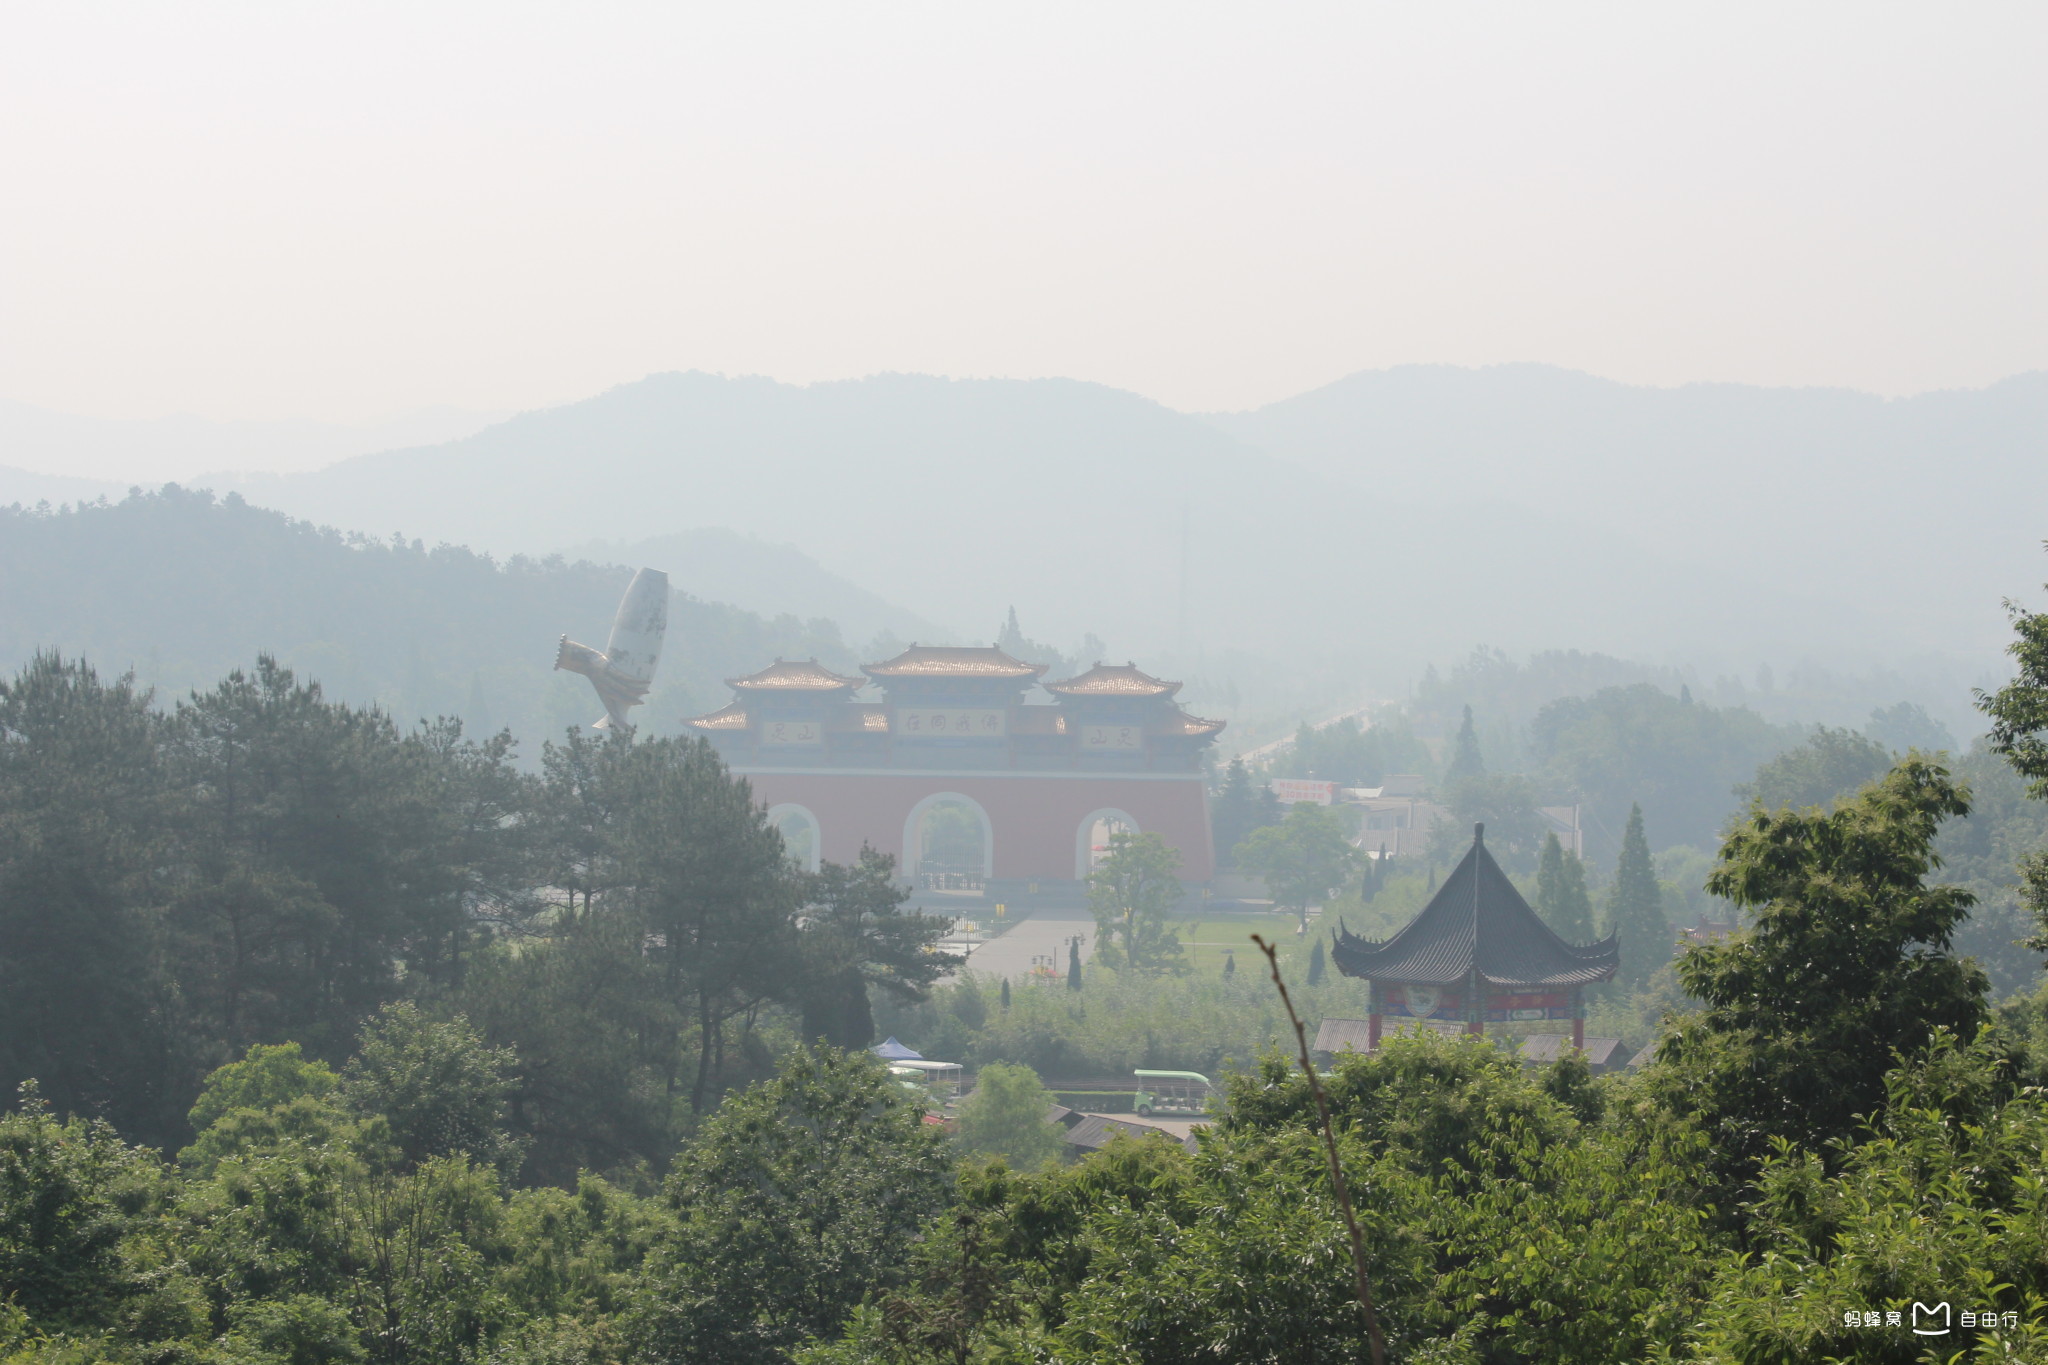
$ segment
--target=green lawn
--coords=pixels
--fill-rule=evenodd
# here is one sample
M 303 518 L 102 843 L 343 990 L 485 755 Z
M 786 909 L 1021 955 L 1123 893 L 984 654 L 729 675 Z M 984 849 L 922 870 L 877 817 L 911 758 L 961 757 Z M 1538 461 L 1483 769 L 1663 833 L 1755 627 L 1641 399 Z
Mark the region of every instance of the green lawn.
M 1250 914 L 1240 913 L 1207 915 L 1179 921 L 1176 927 L 1192 970 L 1199 975 L 1221 974 L 1226 955 L 1235 955 L 1238 972 L 1264 968 L 1258 948 L 1248 940 L 1254 931 L 1282 944 L 1284 950 L 1295 938 L 1296 916 L 1291 912 Z M 1318 932 L 1319 920 L 1310 918 L 1310 933 Z

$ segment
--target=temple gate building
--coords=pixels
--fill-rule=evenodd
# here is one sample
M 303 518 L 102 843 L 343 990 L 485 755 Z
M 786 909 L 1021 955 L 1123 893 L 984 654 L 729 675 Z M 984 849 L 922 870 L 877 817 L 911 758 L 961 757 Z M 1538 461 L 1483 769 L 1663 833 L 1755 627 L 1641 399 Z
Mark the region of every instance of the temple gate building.
M 1468 1033 L 1481 1035 L 1486 1024 L 1571 1020 L 1573 1047 L 1584 1049 L 1584 987 L 1613 977 L 1619 966 L 1618 935 L 1587 946 L 1570 945 L 1541 921 L 1483 844 L 1483 825 L 1477 825 L 1472 846 L 1425 907 L 1403 929 L 1382 943 L 1338 931 L 1331 956 L 1342 973 L 1369 982 L 1368 1050 L 1378 1047 L 1384 1019 L 1461 1022 Z
M 864 844 L 895 856 L 905 878 L 1008 897 L 1076 895 L 1110 833 L 1156 831 L 1182 854 L 1181 879 L 1198 885 L 1211 879 L 1213 860 L 1201 757 L 1225 723 L 1189 715 L 1172 700 L 1181 685 L 1152 677 L 1133 665 L 1100 664 L 1071 679 L 1042 682 L 1047 665 L 1024 662 L 995 647 L 913 647 L 892 659 L 863 666 L 864 679 L 839 675 L 813 661 L 776 663 L 750 676 L 726 680 L 735 697 L 726 708 L 685 721 L 686 730 L 708 737 L 735 774 L 744 777 L 801 859 L 852 863 Z M 1052 695 L 1051 704 L 1025 701 L 1034 685 Z M 879 701 L 858 696 L 871 683 L 881 691 Z

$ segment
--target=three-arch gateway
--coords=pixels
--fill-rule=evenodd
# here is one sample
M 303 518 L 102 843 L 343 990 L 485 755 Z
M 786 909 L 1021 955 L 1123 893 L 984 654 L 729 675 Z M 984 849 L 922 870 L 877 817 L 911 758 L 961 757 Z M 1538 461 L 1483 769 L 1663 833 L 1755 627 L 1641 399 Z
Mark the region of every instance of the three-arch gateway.
M 1185 883 L 1208 882 L 1214 867 L 1200 757 L 1225 724 L 1187 714 L 1172 699 L 1181 684 L 1150 677 L 1133 664 L 1096 666 L 1072 679 L 1043 683 L 1052 703 L 1026 703 L 1025 694 L 1047 670 L 992 647 L 913 647 L 892 659 L 863 667 L 866 678 L 844 677 L 812 661 L 778 662 L 754 675 L 728 680 L 735 699 L 724 709 L 686 721 L 687 728 L 710 738 L 735 773 L 745 777 L 804 862 L 853 862 L 864 845 L 894 855 L 907 880 L 925 874 L 970 877 L 995 897 L 1074 894 L 1112 833 L 1155 831 L 1180 852 Z M 872 681 L 884 694 L 878 702 L 856 696 Z

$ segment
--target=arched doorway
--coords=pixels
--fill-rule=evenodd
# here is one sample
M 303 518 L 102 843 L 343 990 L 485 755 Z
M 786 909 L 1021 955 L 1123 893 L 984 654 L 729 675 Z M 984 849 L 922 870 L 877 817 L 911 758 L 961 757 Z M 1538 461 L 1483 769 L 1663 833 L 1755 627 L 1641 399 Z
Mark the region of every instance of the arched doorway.
M 993 870 L 993 828 L 987 812 L 977 801 L 958 793 L 944 792 L 925 797 L 911 810 L 905 825 L 901 870 L 906 880 L 922 889 L 979 893 Z
M 1076 880 L 1085 880 L 1107 854 L 1110 837 L 1117 833 L 1138 834 L 1138 824 L 1127 812 L 1112 808 L 1103 808 L 1091 813 L 1082 820 L 1077 831 L 1076 862 Z
M 819 869 L 821 858 L 821 829 L 815 815 L 804 806 L 792 803 L 783 803 L 770 807 L 766 813 L 767 822 L 783 836 L 786 857 L 804 870 L 814 872 Z

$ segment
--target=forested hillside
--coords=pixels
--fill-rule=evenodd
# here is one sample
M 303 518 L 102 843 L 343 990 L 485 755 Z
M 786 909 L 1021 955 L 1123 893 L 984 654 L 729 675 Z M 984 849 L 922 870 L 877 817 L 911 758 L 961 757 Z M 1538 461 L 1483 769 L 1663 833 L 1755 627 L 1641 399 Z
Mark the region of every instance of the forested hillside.
M 517 558 L 501 563 L 465 548 L 347 535 L 227 498 L 172 487 L 115 502 L 47 510 L 0 508 L 0 581 L 7 584 L 6 610 L 0 613 L 0 669 L 18 670 L 39 650 L 57 650 L 113 672 L 130 669 L 164 701 L 254 663 L 260 651 L 322 686 L 331 699 L 379 706 L 401 720 L 460 715 L 473 736 L 509 726 L 528 748 L 600 714 L 587 682 L 552 670 L 556 638 L 565 633 L 601 648 L 633 566 Z M 663 666 L 641 715 L 654 734 L 729 698 L 721 679 L 753 671 L 775 657 L 816 657 L 844 671 L 860 661 L 829 621 L 770 620 L 691 595 L 689 578 L 678 575 Z

